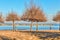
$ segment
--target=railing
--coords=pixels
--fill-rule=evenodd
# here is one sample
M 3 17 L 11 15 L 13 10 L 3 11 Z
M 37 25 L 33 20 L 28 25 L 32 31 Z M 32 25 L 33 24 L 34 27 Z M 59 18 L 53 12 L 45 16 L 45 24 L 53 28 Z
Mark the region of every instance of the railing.
M 47 23 L 43 24 L 38 24 L 38 30 L 59 30 L 59 24 L 51 23 L 53 24 Z M 15 25 L 16 29 L 25 30 L 30 30 L 30 24 L 20 24 L 22 23 L 16 24 L 15 22 Z M 0 24 L 0 27 L 4 26 L 8 27 L 8 25 L 10 29 L 10 25 L 12 28 L 12 26 L 11 22 L 10 24 L 8 23 L 3 23 L 5 24 Z M 36 28 L 36 24 L 34 24 L 33 23 L 32 30 L 35 30 Z M 7 29 L 7 28 L 6 27 L 6 29 Z

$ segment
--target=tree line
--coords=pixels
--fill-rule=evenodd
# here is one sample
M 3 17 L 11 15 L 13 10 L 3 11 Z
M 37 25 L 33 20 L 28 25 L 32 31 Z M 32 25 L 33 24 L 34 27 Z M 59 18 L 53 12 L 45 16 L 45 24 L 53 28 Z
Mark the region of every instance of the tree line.
M 36 26 L 36 31 L 38 31 L 38 26 L 38 22 L 46 22 L 47 20 L 47 18 L 44 13 L 43 10 L 39 9 L 41 8 L 37 6 L 33 4 L 34 5 L 30 5 L 32 6 L 28 8 L 27 7 L 24 13 L 21 17 L 17 15 L 18 14 L 12 11 L 11 13 L 8 13 L 8 15 L 5 20 L 8 21 L 12 21 L 13 23 L 13 32 L 15 28 L 14 25 L 15 27 L 14 22 L 16 21 L 20 21 L 21 20 L 26 21 L 30 21 L 31 23 L 30 27 L 30 31 L 32 31 L 32 26 L 33 22 L 36 22 L 37 23 Z M 56 16 L 53 17 L 53 21 L 55 21 L 58 22 L 56 21 L 60 22 L 60 15 L 60 11 L 59 11 Z M 0 22 L 3 23 L 4 21 L 2 17 L 2 15 L 0 15 Z M 59 31 L 60 29 L 60 23 L 59 24 Z

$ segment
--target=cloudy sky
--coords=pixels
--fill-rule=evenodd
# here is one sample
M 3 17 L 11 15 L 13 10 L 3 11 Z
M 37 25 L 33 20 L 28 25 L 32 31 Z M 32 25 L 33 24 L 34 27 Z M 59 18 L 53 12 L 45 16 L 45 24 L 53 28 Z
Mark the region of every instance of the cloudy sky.
M 24 12 L 25 8 L 25 4 L 26 2 L 28 7 L 30 3 L 30 0 L 0 0 L 0 12 L 2 12 L 3 16 L 5 16 L 9 13 L 7 12 L 11 12 L 12 9 L 14 12 L 18 12 L 16 13 L 21 16 Z M 60 0 L 34 0 L 34 3 L 38 6 L 40 6 L 43 11 L 48 19 L 50 21 L 55 14 L 59 11 L 60 11 Z

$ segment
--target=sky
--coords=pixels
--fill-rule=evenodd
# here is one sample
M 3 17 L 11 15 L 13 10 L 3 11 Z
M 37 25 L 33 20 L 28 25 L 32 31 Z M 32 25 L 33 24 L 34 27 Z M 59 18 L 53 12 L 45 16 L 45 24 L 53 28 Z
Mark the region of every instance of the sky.
M 11 13 L 11 9 L 12 10 L 18 14 L 19 16 L 23 15 L 24 12 L 26 7 L 25 4 L 26 3 L 28 7 L 30 4 L 30 0 L 0 0 L 0 12 L 2 12 L 3 16 L 6 17 L 6 16 L 10 11 Z M 60 11 L 60 0 L 34 0 L 34 2 L 38 7 L 39 5 L 41 9 L 42 9 L 46 16 L 49 21 L 51 21 L 51 20 L 55 14 L 59 11 Z

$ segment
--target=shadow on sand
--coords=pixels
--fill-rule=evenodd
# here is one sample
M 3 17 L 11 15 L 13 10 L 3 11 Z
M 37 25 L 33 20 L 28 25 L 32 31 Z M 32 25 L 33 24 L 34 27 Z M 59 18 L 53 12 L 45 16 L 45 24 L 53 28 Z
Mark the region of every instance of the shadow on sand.
M 13 39 L 6 36 L 0 36 L 0 40 L 16 40 L 16 38 L 13 38 Z

